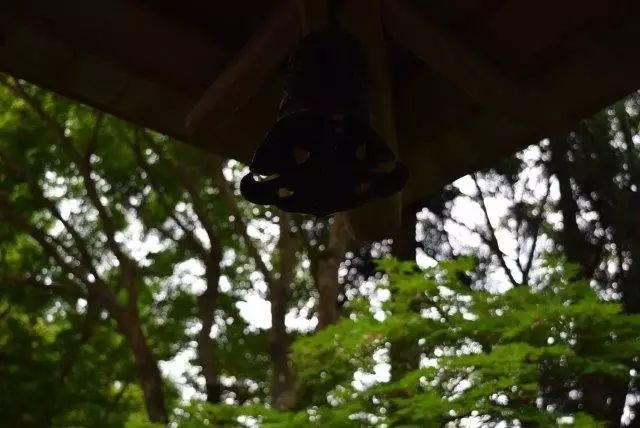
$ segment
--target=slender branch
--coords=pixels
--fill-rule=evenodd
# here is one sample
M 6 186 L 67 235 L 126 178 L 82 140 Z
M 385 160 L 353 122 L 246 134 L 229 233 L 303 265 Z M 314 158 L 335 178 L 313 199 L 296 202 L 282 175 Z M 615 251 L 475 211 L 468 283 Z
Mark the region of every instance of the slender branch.
M 61 147 L 78 167 L 83 178 L 85 189 L 92 204 L 96 209 L 102 222 L 109 246 L 120 263 L 124 266 L 131 264 L 129 258 L 124 253 L 115 239 L 116 229 L 112 218 L 106 207 L 102 203 L 94 181 L 91 176 L 91 170 L 89 162 L 85 162 L 85 157 L 81 155 L 74 145 L 72 140 L 67 136 L 63 127 L 50 115 L 46 111 L 38 100 L 29 93 L 22 83 L 14 79 L 12 85 L 6 77 L 0 77 L 0 83 L 7 87 L 22 99 L 30 106 L 32 110 L 50 130 L 59 142 Z M 102 120 L 99 116 L 96 121 L 96 125 L 94 130 L 97 140 L 97 133 Z
M 80 258 L 86 269 L 90 272 L 97 278 L 99 275 L 94 265 L 92 257 L 89 252 L 85 241 L 79 233 L 62 215 L 57 205 L 51 200 L 45 196 L 42 188 L 34 178 L 27 167 L 19 168 L 5 156 L 0 153 L 0 163 L 8 169 L 19 175 L 23 176 L 29 185 L 32 194 L 51 215 L 61 222 L 67 232 L 71 235 L 75 245 L 79 253 Z
M 90 138 L 87 145 L 87 149 L 85 155 L 85 162 L 88 169 L 90 166 L 91 157 L 95 152 L 99 138 L 99 133 L 101 129 L 105 114 L 101 111 L 94 110 L 95 122 L 91 134 Z
M 193 208 L 204 230 L 208 237 L 210 244 L 210 253 L 216 258 L 221 257 L 223 253 L 223 249 L 219 240 L 214 231 L 214 229 L 207 216 L 206 211 L 202 205 L 202 203 L 192 186 L 186 186 L 188 192 L 190 196 L 193 206 Z
M 170 161 L 163 155 L 162 147 L 147 133 L 143 133 L 145 140 L 152 148 L 161 161 L 172 169 L 175 175 L 186 190 L 192 203 L 193 208 L 209 240 L 212 252 L 218 254 L 222 255 L 222 248 L 218 240 L 215 232 L 216 228 L 210 221 L 206 214 L 206 210 L 198 193 L 196 184 L 194 179 L 186 168 L 181 167 Z M 217 170 L 222 168 L 223 164 L 222 160 L 217 157 L 213 157 L 212 168 Z
M 297 235 L 303 247 L 306 252 L 309 259 L 310 265 L 310 272 L 313 279 L 314 284 L 318 284 L 318 262 L 321 256 L 322 252 L 316 246 L 312 245 L 310 241 L 305 234 L 302 226 L 299 222 L 297 225 L 298 232 Z
M 280 235 L 278 243 L 279 263 L 279 271 L 280 275 L 277 280 L 270 284 L 269 297 L 271 304 L 271 315 L 272 325 L 269 334 L 270 353 L 272 365 L 271 393 L 272 397 L 271 404 L 276 408 L 287 408 L 286 392 L 291 386 L 291 372 L 288 359 L 290 339 L 286 329 L 285 321 L 291 286 L 295 278 L 295 272 L 296 260 L 295 256 L 296 248 L 294 235 L 291 231 L 291 214 L 280 212 L 279 216 Z
M 19 81 L 14 79 L 10 79 L 5 76 L 0 76 L 0 84 L 6 87 L 25 102 L 50 131 L 59 142 L 63 149 L 72 160 L 80 165 L 82 160 L 82 157 L 75 147 L 70 139 L 66 134 L 64 129 L 52 116 L 47 113 L 37 98 L 30 94 L 23 84 Z
M 191 200 L 194 211 L 198 218 L 209 240 L 211 257 L 218 259 L 222 257 L 223 249 L 221 244 L 215 232 L 215 226 L 210 222 L 204 206 L 193 181 L 187 172 L 179 168 L 174 168 L 177 170 L 177 174 L 185 188 Z M 220 169 L 222 165 L 220 162 L 220 165 L 215 165 L 212 167 Z
M 215 321 L 214 312 L 217 306 L 218 288 L 220 273 L 220 264 L 223 253 L 222 247 L 213 233 L 213 229 L 207 222 L 204 209 L 200 204 L 195 187 L 190 184 L 186 187 L 192 200 L 194 210 L 209 237 L 211 247 L 209 252 L 195 235 L 193 228 L 187 225 L 176 215 L 175 211 L 166 198 L 161 185 L 157 182 L 155 172 L 152 167 L 145 159 L 139 140 L 139 134 L 137 131 L 131 144 L 140 168 L 145 172 L 152 187 L 158 196 L 159 201 L 172 219 L 184 233 L 185 238 L 190 248 L 200 255 L 206 267 L 206 290 L 197 297 L 198 316 L 203 326 L 197 336 L 198 350 L 198 361 L 201 366 L 206 383 L 207 402 L 215 403 L 220 401 L 221 389 L 218 378 L 218 369 L 216 365 L 209 335 L 211 329 Z M 162 163 L 172 168 L 175 177 L 181 174 L 176 172 L 177 167 L 161 156 L 160 150 L 156 146 L 156 151 Z M 161 228 L 160 233 L 177 242 L 167 230 Z
M 218 186 L 225 202 L 228 208 L 235 219 L 234 223 L 237 233 L 241 235 L 250 256 L 256 265 L 257 270 L 262 273 L 267 283 L 272 284 L 275 279 L 271 272 L 267 267 L 260 255 L 257 247 L 247 232 L 247 226 L 242 213 L 232 192 L 226 180 L 223 175 L 221 168 L 217 168 L 214 173 L 214 181 Z
M 98 277 L 93 284 L 88 279 L 88 272 L 66 261 L 64 256 L 60 253 L 59 248 L 65 249 L 68 252 L 56 239 L 45 232 L 37 226 L 32 225 L 23 218 L 17 214 L 12 209 L 8 201 L 4 195 L 0 192 L 0 219 L 6 220 L 35 239 L 48 256 L 52 258 L 66 273 L 75 277 L 78 281 L 89 289 L 96 288 L 91 285 L 101 286 L 106 289 L 106 284 L 102 283 Z
M 458 257 L 458 255 L 455 251 L 450 238 L 449 232 L 444 229 L 444 222 L 443 225 L 443 231 L 445 239 L 450 251 L 450 258 L 454 259 Z
M 208 255 L 207 251 L 199 240 L 194 236 L 193 229 L 184 223 L 175 213 L 175 211 L 166 199 L 165 194 L 162 190 L 161 185 L 157 182 L 155 174 L 152 168 L 144 158 L 138 139 L 138 132 L 136 132 L 133 141 L 129 144 L 135 155 L 141 170 L 145 172 L 151 186 L 157 195 L 159 201 L 170 217 L 182 231 L 187 241 L 188 246 L 196 253 L 200 255 L 205 260 Z M 178 242 L 168 232 L 163 230 L 161 233 L 172 240 Z
M 99 309 L 95 302 L 90 299 L 88 299 L 87 310 L 81 330 L 79 338 L 72 348 L 68 349 L 66 354 L 62 361 L 59 379 L 59 384 L 63 385 L 75 364 L 76 363 L 82 347 L 89 341 L 93 334 L 95 326 L 99 319 Z
M 515 229 L 516 241 L 516 248 L 515 261 L 517 265 L 521 272 L 524 270 L 523 266 L 520 260 L 520 256 L 522 252 L 523 241 L 520 237 L 520 231 L 522 227 L 523 220 L 523 216 L 517 213 L 516 217 L 517 221 Z M 514 186 L 510 182 L 510 186 L 512 190 L 512 195 L 514 200 L 523 201 L 527 186 L 530 181 L 530 177 L 527 177 L 522 187 L 522 191 L 520 197 L 516 199 L 516 192 Z M 523 283 L 525 282 L 523 279 Z
M 489 238 L 482 233 L 477 230 L 458 220 L 452 217 L 448 219 L 450 221 L 456 225 L 464 228 L 471 233 L 478 235 L 478 236 L 486 245 L 490 245 L 490 238 Z
M 624 102 L 619 102 L 615 109 L 615 113 L 618 119 L 621 132 L 622 132 L 625 144 L 625 151 L 627 167 L 630 179 L 629 180 L 629 187 L 631 186 L 637 176 L 637 156 L 634 152 L 635 145 L 633 141 L 633 133 L 629 119 L 629 115 L 627 114 Z
M 496 235 L 495 230 L 491 222 L 487 207 L 485 201 L 484 196 L 477 179 L 477 175 L 475 173 L 470 175 L 474 182 L 478 196 L 478 200 L 484 215 L 487 228 L 489 232 L 489 238 L 488 243 L 490 247 L 498 257 L 501 265 L 511 283 L 515 287 L 520 285 L 515 279 L 512 272 L 506 263 L 506 257 L 500 248 Z
M 132 264 L 129 258 L 122 250 L 120 246 L 115 239 L 116 231 L 117 231 L 112 217 L 105 205 L 101 201 L 95 182 L 91 177 L 90 169 L 82 168 L 83 181 L 89 198 L 92 204 L 97 210 L 104 229 L 107 240 L 107 244 L 118 260 L 123 267 Z
M 211 403 L 217 403 L 220 401 L 221 389 L 219 378 L 219 370 L 216 364 L 212 342 L 210 336 L 210 332 L 215 322 L 215 312 L 218 302 L 221 254 L 220 252 L 220 257 L 212 260 L 205 260 L 206 270 L 206 288 L 204 292 L 197 297 L 198 316 L 202 326 L 196 337 L 198 348 L 197 354 L 200 366 L 201 365 L 206 384 L 207 401 Z
M 47 294 L 51 294 L 54 293 L 74 299 L 83 298 L 87 296 L 81 292 L 77 284 L 73 283 L 71 287 L 64 286 L 61 282 L 56 285 L 47 285 L 43 282 L 36 279 L 34 275 L 28 275 L 26 276 L 4 276 L 0 277 L 0 281 L 8 285 L 15 287 L 22 287 L 26 286 L 31 287 Z
M 123 385 L 122 386 L 120 390 L 116 395 L 112 403 L 113 407 L 117 406 L 120 401 L 131 384 L 128 382 Z
M 536 218 L 532 232 L 533 240 L 529 252 L 527 262 L 525 266 L 524 270 L 522 270 L 522 283 L 527 285 L 529 278 L 530 272 L 533 265 L 534 258 L 539 236 L 540 227 L 542 223 L 544 214 L 544 208 L 548 200 L 550 194 L 551 184 L 551 180 L 547 179 L 547 185 L 545 195 L 540 203 L 539 212 Z
M 317 308 L 318 316 L 318 329 L 321 329 L 337 322 L 339 317 L 337 304 L 340 287 L 339 279 L 338 275 L 340 264 L 344 259 L 349 237 L 349 224 L 345 213 L 338 213 L 333 217 L 333 221 L 330 225 L 326 243 L 326 247 L 317 260 L 317 274 L 315 277 L 319 296 Z
M 122 249 L 120 245 L 115 238 L 117 230 L 112 216 L 105 204 L 103 204 L 95 182 L 92 177 L 91 164 L 90 166 L 91 147 L 87 152 L 86 161 L 82 162 L 82 158 L 73 146 L 70 139 L 66 138 L 61 140 L 72 154 L 78 158 L 78 165 L 87 195 L 91 203 L 97 211 L 107 239 L 107 245 L 119 262 L 123 276 L 124 283 L 122 284 L 127 291 L 127 303 L 130 310 L 137 312 L 137 303 L 138 291 L 136 282 L 137 278 L 137 266 Z M 102 121 L 102 116 L 100 113 L 95 124 L 92 139 L 97 141 L 98 134 Z M 92 141 L 89 146 L 96 143 Z
M 520 256 L 522 253 L 523 248 L 522 247 L 524 243 L 523 239 L 520 239 L 520 230 L 522 229 L 522 225 L 524 216 L 518 214 L 516 217 L 517 221 L 515 233 L 516 237 L 516 255 L 515 260 L 521 273 L 524 269 L 520 260 Z M 511 185 L 512 191 L 513 200 L 524 201 L 524 196 L 531 180 L 531 177 L 527 176 L 524 183 L 522 185 L 522 191 L 519 198 L 516 199 L 516 193 L 515 189 L 513 185 Z M 523 283 L 527 281 L 522 280 Z

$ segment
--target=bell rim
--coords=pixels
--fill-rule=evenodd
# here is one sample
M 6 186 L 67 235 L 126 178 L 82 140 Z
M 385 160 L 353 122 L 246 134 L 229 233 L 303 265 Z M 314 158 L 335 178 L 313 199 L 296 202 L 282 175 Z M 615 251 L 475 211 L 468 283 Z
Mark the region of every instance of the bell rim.
M 280 157 L 275 161 L 280 164 L 269 167 L 267 157 L 263 153 L 275 149 L 281 149 L 279 141 L 301 141 L 293 146 L 306 150 L 313 150 L 314 146 L 305 144 L 304 138 L 296 139 L 297 135 L 288 135 L 297 132 L 291 123 L 302 119 L 318 119 L 318 124 L 326 122 L 314 131 L 320 132 L 326 130 L 327 116 L 338 117 L 348 125 L 355 127 L 355 133 L 361 136 L 364 144 L 373 148 L 367 153 L 375 153 L 376 157 L 367 161 L 380 163 L 397 161 L 397 155 L 385 143 L 383 139 L 370 124 L 367 120 L 352 112 L 325 112 L 314 110 L 302 109 L 282 115 L 271 129 L 267 132 L 262 142 L 254 152 L 251 162 L 249 166 L 252 172 L 262 175 L 268 175 L 276 172 L 284 166 L 286 162 L 292 160 L 285 157 Z M 314 133 L 313 129 L 305 129 L 305 134 Z

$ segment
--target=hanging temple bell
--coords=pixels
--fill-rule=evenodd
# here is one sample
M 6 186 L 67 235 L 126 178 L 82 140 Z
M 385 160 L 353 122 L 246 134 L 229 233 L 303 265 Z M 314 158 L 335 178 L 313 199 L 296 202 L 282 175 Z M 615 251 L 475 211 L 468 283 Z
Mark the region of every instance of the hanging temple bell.
M 395 160 L 395 155 L 372 128 L 366 58 L 362 45 L 354 36 L 334 26 L 312 33 L 303 39 L 288 60 L 284 88 L 277 121 L 254 154 L 249 173 L 241 181 L 241 192 L 246 199 L 257 204 L 274 205 L 285 211 L 323 216 L 357 207 L 371 200 L 390 196 L 401 190 L 408 178 L 407 168 Z

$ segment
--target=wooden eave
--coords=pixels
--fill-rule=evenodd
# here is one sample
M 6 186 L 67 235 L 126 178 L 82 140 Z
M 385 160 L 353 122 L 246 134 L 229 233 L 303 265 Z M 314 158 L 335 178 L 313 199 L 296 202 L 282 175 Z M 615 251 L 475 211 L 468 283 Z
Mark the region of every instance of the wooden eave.
M 640 2 L 632 0 L 431 0 L 344 0 L 344 23 L 363 37 L 380 73 L 376 91 L 384 100 L 377 108 L 377 122 L 410 170 L 410 180 L 402 196 L 404 205 L 417 203 L 445 184 L 471 171 L 490 166 L 503 157 L 570 126 L 640 87 L 640 45 L 637 41 Z M 304 33 L 322 25 L 325 6 L 323 0 L 239 0 L 221 2 L 154 0 L 4 0 L 0 6 L 0 70 L 127 120 L 230 158 L 246 162 L 276 117 L 281 85 L 279 69 L 285 56 Z

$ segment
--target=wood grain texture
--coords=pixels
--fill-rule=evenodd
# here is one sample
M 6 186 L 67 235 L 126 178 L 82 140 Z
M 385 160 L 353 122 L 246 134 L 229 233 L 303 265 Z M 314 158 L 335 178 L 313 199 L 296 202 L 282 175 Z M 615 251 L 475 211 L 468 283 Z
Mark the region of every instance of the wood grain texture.
M 344 2 L 340 17 L 341 23 L 357 37 L 363 44 L 369 64 L 370 96 L 372 107 L 372 123 L 373 127 L 395 153 L 399 154 L 395 114 L 393 107 L 393 83 L 391 79 L 387 48 L 382 24 L 381 5 L 380 0 L 349 0 Z M 348 216 L 355 234 L 360 240 L 377 240 L 396 236 L 400 233 L 402 204 L 401 194 L 397 194 L 389 198 L 374 200 L 359 208 L 349 211 Z
M 302 36 L 302 32 L 299 21 L 299 11 L 297 1 L 293 0 L 284 0 L 242 50 L 237 54 L 226 68 L 217 76 L 212 84 L 203 94 L 188 116 L 186 122 L 187 133 L 194 137 L 204 133 L 203 129 L 222 127 L 229 120 L 243 107 L 248 104 L 251 100 L 275 73 L 288 54 L 296 45 Z
M 405 204 L 415 204 L 455 178 L 492 164 L 533 142 L 569 126 L 640 87 L 640 45 L 636 43 L 640 4 L 637 0 L 613 0 L 604 6 L 601 1 L 465 0 L 402 1 L 417 12 L 395 16 L 394 28 L 380 29 L 380 1 L 386 6 L 397 3 L 392 0 L 344 0 L 339 2 L 344 24 L 364 41 L 373 65 L 374 125 L 410 168 L 410 182 L 402 197 Z M 246 162 L 276 118 L 281 86 L 274 58 L 283 58 L 303 31 L 301 21 L 312 30 L 319 0 L 306 0 L 308 18 L 302 19 L 297 5 L 288 16 L 292 27 L 284 26 L 273 52 L 257 53 L 267 58 L 256 62 L 258 70 L 243 66 L 253 85 L 230 85 L 222 114 L 208 115 L 204 126 L 192 136 L 187 135 L 184 124 L 189 111 L 238 56 L 241 48 L 280 2 L 273 0 L 242 0 L 203 5 L 194 0 L 182 2 L 139 0 L 50 1 L 44 0 L 6 0 L 0 3 L 0 70 L 6 72 L 128 120 L 227 157 Z M 384 207 L 365 210 L 365 216 L 386 224 L 378 213 L 396 213 L 395 208 Z

